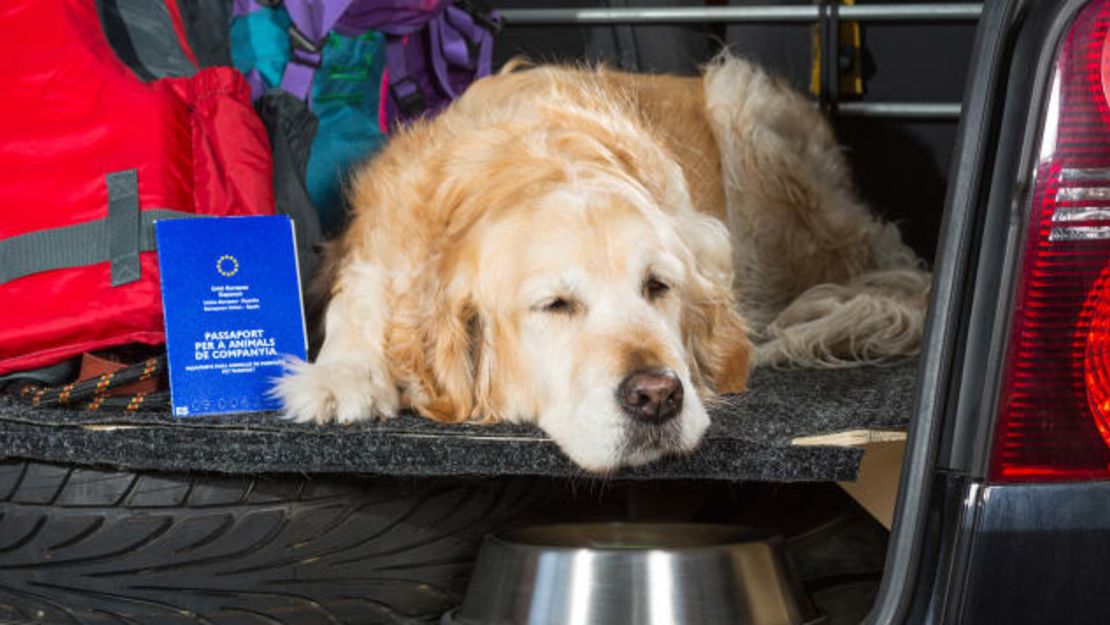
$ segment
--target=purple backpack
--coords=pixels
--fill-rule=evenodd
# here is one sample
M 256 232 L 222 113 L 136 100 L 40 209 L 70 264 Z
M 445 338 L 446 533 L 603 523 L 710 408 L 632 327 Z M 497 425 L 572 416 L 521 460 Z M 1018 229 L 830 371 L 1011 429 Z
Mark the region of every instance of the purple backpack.
M 280 87 L 307 102 L 315 72 L 321 61 L 321 47 L 326 36 L 332 30 L 344 36 L 356 36 L 368 30 L 377 30 L 386 36 L 386 69 L 382 87 L 389 97 L 383 97 L 380 115 L 383 128 L 438 112 L 459 95 L 472 81 L 491 73 L 493 36 L 500 27 L 500 16 L 480 0 L 234 0 L 233 15 L 245 15 L 264 6 L 273 7 L 283 3 L 293 23 L 289 28 L 290 60 L 285 68 Z

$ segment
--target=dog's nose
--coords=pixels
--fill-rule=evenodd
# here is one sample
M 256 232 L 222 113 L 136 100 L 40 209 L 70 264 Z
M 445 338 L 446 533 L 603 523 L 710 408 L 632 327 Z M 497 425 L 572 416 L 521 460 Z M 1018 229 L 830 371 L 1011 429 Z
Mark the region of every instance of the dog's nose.
M 634 372 L 623 380 L 618 389 L 618 397 L 622 410 L 631 418 L 651 424 L 661 424 L 675 417 L 681 409 L 684 395 L 682 383 L 671 369 L 653 369 Z

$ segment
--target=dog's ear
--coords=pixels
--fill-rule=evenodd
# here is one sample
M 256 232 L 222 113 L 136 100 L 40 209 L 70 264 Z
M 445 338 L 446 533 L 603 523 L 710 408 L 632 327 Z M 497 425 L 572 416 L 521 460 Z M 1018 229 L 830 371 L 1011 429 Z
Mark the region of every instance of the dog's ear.
M 464 285 L 472 284 L 472 280 L 458 274 L 450 286 L 438 294 L 430 314 L 422 325 L 423 347 L 421 359 L 420 374 L 428 400 L 414 402 L 414 407 L 423 417 L 442 422 L 455 423 L 477 419 L 487 424 L 500 420 L 496 399 L 497 385 L 504 381 L 493 376 L 496 355 L 494 329 L 489 322 L 489 313 L 481 309 L 476 299 Z M 501 377 L 509 375 L 509 371 L 501 371 Z
M 732 288 L 731 247 L 727 231 L 720 222 L 703 215 L 678 216 L 678 230 L 693 256 L 689 285 L 686 295 L 682 319 L 684 339 L 687 350 L 693 360 L 692 368 L 700 383 L 719 393 L 736 393 L 746 389 L 749 374 L 752 346 L 747 333 L 747 324 L 738 312 Z
M 430 396 L 428 403 L 418 402 L 416 408 L 423 416 L 438 421 L 455 423 L 470 420 L 482 407 L 478 386 L 478 373 L 482 355 L 485 330 L 481 315 L 471 299 L 457 289 L 450 288 L 437 296 L 434 308 L 424 328 L 425 386 Z
M 747 334 L 746 324 L 737 311 L 730 289 L 706 282 L 692 290 L 696 291 L 688 302 L 684 312 L 683 325 L 687 349 L 694 360 L 695 368 L 702 382 L 718 393 L 738 393 L 747 388 L 752 346 Z

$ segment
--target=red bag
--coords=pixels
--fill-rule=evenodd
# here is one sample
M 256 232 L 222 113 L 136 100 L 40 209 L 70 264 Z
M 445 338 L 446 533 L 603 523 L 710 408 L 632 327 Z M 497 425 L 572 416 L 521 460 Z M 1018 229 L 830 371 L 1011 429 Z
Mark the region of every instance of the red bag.
M 49 365 L 83 352 L 133 342 L 156 344 L 164 342 L 153 220 L 201 215 L 273 215 L 272 168 L 268 138 L 250 103 L 250 90 L 242 76 L 232 68 L 208 68 L 189 78 L 171 78 L 145 84 L 117 59 L 104 37 L 94 0 L 5 0 L 0 3 L 0 79 L 5 85 L 0 102 L 0 374 Z

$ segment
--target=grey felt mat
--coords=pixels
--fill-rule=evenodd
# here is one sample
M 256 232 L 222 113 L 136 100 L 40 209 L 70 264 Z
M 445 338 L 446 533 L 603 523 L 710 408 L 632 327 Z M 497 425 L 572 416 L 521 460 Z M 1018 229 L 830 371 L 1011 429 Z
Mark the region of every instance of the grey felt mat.
M 348 427 L 304 425 L 286 422 L 266 413 L 182 419 L 165 414 L 136 415 L 62 410 L 32 410 L 12 396 L 0 396 L 0 457 L 140 469 L 234 473 L 360 473 L 421 476 L 460 475 L 583 475 L 540 430 L 526 426 L 442 425 L 407 414 L 383 423 L 366 423 Z M 756 370 L 747 394 L 726 397 L 711 410 L 713 423 L 701 447 L 693 454 L 622 472 L 617 477 L 784 481 L 852 480 L 856 477 L 862 450 L 831 446 L 801 447 L 788 444 L 796 437 L 861 429 L 901 429 L 907 424 L 917 361 L 908 360 L 893 364 L 836 370 Z

